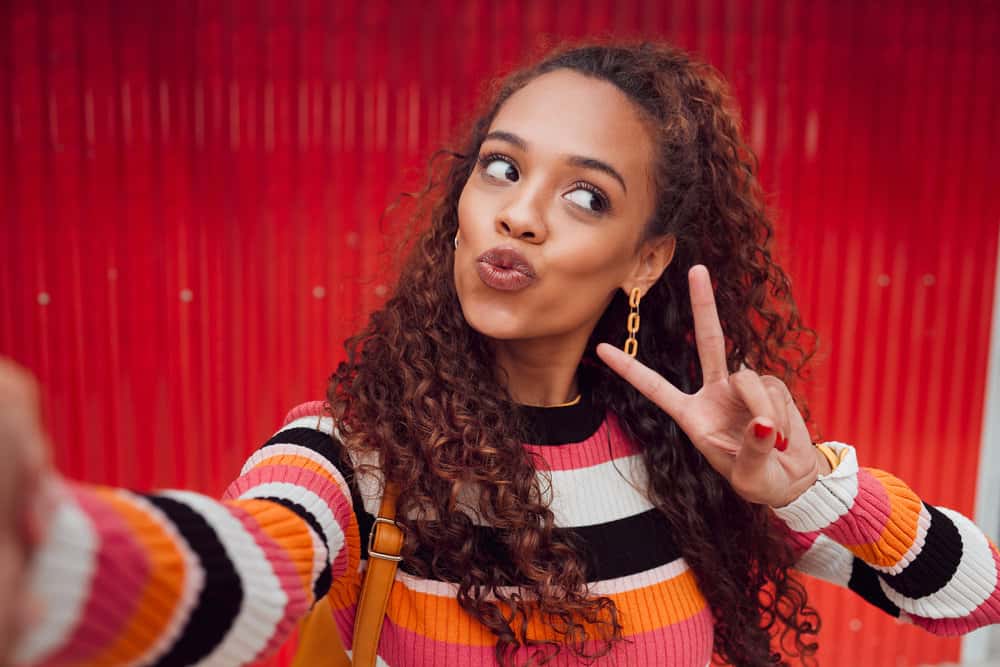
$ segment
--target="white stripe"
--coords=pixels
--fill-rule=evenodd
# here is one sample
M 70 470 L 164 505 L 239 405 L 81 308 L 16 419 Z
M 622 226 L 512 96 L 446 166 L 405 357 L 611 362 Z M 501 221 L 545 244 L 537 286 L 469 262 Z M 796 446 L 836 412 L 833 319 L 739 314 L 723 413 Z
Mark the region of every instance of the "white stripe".
M 222 667 L 249 663 L 265 648 L 283 617 L 288 603 L 288 597 L 264 552 L 241 522 L 218 502 L 196 493 L 184 491 L 165 491 L 161 495 L 185 504 L 201 515 L 212 526 L 231 561 L 242 585 L 243 597 L 239 612 L 225 637 L 198 665 Z
M 324 555 L 332 562 L 340 552 L 343 547 L 345 541 L 343 529 L 325 500 L 306 488 L 289 482 L 268 482 L 253 486 L 240 495 L 239 499 L 247 499 L 276 497 L 290 500 L 302 506 L 316 519 L 323 531 L 328 544 L 328 554 Z
M 352 496 L 342 474 L 330 461 L 320 454 L 306 447 L 292 444 L 274 444 L 258 450 L 248 458 L 239 475 L 243 476 L 268 459 L 284 455 L 303 457 L 314 462 L 334 478 L 342 492 L 348 499 Z
M 841 443 L 827 441 L 826 445 L 831 447 L 841 457 L 840 464 L 829 474 L 818 478 L 816 482 L 791 503 L 783 507 L 773 508 L 774 513 L 780 518 L 793 530 L 799 532 L 819 531 L 827 527 L 849 512 L 853 505 L 858 492 L 858 464 L 854 448 Z M 839 453 L 846 449 L 844 454 Z
M 552 497 L 550 507 L 555 517 L 555 524 L 561 527 L 577 527 L 605 523 L 630 517 L 655 508 L 642 490 L 647 486 L 647 478 L 642 456 L 637 454 L 620 458 L 585 468 L 552 471 L 546 474 L 551 476 Z
M 144 497 L 125 490 L 119 490 L 115 493 L 125 501 L 135 505 L 152 520 L 159 524 L 180 552 L 183 563 L 183 584 L 172 616 L 159 636 L 147 650 L 131 662 L 127 663 L 128 667 L 152 664 L 164 655 L 174 644 L 185 627 L 204 587 L 205 572 L 197 557 L 172 521 L 157 507 Z
M 97 535 L 88 516 L 68 494 L 60 499 L 44 541 L 33 559 L 29 574 L 28 588 L 39 600 L 45 611 L 43 622 L 34 624 L 15 649 L 14 660 L 16 664 L 37 662 L 53 651 L 59 649 L 71 636 L 82 616 L 85 604 L 91 593 L 91 584 L 96 568 Z
M 320 431 L 329 435 L 334 436 L 335 440 L 341 440 L 335 433 L 332 417 L 320 417 L 308 415 L 293 420 L 282 426 L 272 437 L 279 435 L 283 431 L 295 428 L 307 428 Z
M 993 556 L 986 538 L 977 526 L 964 516 L 953 510 L 939 507 L 940 511 L 952 520 L 961 536 L 962 556 L 958 567 L 951 579 L 944 587 L 933 593 L 915 600 L 902 595 L 893 589 L 880 578 L 880 586 L 891 601 L 905 611 L 928 619 L 960 618 L 969 614 L 987 600 L 997 584 L 997 572 Z
M 622 593 L 647 587 L 673 579 L 683 574 L 689 570 L 689 566 L 683 558 L 677 558 L 670 562 L 646 571 L 611 579 L 599 581 L 588 584 L 589 592 L 594 595 L 608 595 Z
M 823 535 L 819 535 L 810 547 L 799 559 L 794 565 L 794 569 L 804 573 L 830 582 L 842 587 L 847 587 L 853 568 L 854 554 L 845 547 Z
M 647 482 L 646 470 L 641 455 L 637 454 L 619 458 L 592 466 L 576 469 L 538 472 L 538 476 L 543 498 L 553 512 L 556 525 L 560 527 L 578 527 L 611 522 L 640 514 L 655 507 L 643 492 Z M 380 481 L 373 475 L 358 475 L 359 486 L 366 511 L 376 515 L 380 502 Z M 484 526 L 489 525 L 475 509 L 478 504 L 475 485 L 462 487 L 455 507 L 469 516 L 476 525 Z M 433 509 L 426 509 L 419 515 L 420 520 L 433 520 L 438 516 Z
M 328 563 L 332 568 L 333 560 L 327 546 L 323 542 L 321 538 L 315 531 L 310 529 L 308 532 L 312 546 L 312 553 L 313 557 L 310 582 L 315 583 L 318 579 Z M 314 593 L 314 589 L 310 585 L 308 593 L 311 597 Z
M 591 595 L 605 595 L 618 594 L 650 586 L 670 580 L 688 571 L 689 567 L 681 557 L 670 562 L 645 571 L 611 579 L 588 583 L 588 589 Z M 417 577 L 397 570 L 396 579 L 409 590 L 418 593 L 445 598 L 455 598 L 459 584 Z M 523 592 L 521 588 L 508 586 L 500 587 L 501 592 L 508 594 Z M 490 595 L 486 599 L 494 599 Z
M 459 585 L 460 584 L 436 580 L 427 579 L 414 576 L 397 569 L 395 580 L 403 584 L 405 588 L 414 592 L 446 598 L 456 598 Z
M 290 443 L 282 443 L 269 445 L 255 451 L 245 462 L 240 474 L 244 475 L 264 460 L 281 455 L 287 455 L 303 457 L 318 464 L 324 470 L 332 474 L 341 475 L 340 471 L 324 456 L 307 447 Z
M 931 521 L 931 516 L 925 505 L 921 504 L 921 510 L 918 517 L 917 528 L 917 532 L 912 545 L 896 564 L 889 566 L 880 566 L 872 565 L 873 569 L 887 574 L 894 575 L 898 574 L 904 570 L 919 554 L 923 548 Z

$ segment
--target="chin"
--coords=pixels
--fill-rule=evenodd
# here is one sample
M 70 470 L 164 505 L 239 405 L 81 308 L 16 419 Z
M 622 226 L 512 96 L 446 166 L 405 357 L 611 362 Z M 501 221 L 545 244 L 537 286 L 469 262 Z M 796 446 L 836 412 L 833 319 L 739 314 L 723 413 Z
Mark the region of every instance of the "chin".
M 474 299 L 465 302 L 460 302 L 463 316 L 471 328 L 486 337 L 499 340 L 507 340 L 523 338 L 527 337 L 523 319 L 508 309 Z

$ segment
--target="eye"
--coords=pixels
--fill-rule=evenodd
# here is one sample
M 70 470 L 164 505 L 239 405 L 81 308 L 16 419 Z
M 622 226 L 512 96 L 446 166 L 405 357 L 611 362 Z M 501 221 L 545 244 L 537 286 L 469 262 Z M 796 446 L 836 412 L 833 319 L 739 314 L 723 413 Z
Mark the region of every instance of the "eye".
M 564 197 L 583 209 L 593 213 L 605 213 L 610 207 L 607 197 L 595 186 L 585 182 L 575 183 L 573 190 Z
M 507 180 L 513 182 L 519 181 L 519 174 L 513 160 L 505 156 L 498 154 L 490 154 L 480 158 L 479 163 L 482 170 L 491 177 L 500 180 Z

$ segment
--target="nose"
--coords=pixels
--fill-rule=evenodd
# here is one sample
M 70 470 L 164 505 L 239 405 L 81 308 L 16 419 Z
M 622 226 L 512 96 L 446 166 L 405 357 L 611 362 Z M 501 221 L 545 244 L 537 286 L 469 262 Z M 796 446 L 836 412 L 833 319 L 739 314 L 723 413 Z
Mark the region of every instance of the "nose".
M 540 243 L 544 241 L 547 235 L 547 227 L 544 221 L 539 204 L 540 193 L 532 193 L 526 189 L 522 189 L 519 193 L 513 195 L 506 205 L 498 211 L 495 223 L 497 230 L 501 235 L 508 236 L 533 243 Z

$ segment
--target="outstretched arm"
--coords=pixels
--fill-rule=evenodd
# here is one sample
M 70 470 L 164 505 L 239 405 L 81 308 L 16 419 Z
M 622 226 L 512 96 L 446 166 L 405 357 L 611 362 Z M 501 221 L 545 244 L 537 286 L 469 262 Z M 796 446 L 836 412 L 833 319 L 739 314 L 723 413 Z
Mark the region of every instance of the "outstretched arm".
M 284 427 L 252 456 L 220 501 L 190 491 L 165 491 L 151 494 L 66 482 L 59 483 L 59 498 L 48 533 L 34 560 L 30 586 L 44 603 L 44 616 L 17 646 L 16 661 L 30 664 L 196 664 L 244 665 L 261 659 L 277 648 L 315 601 L 324 595 L 333 581 L 347 571 L 350 553 L 358 551 L 357 527 L 348 487 L 338 467 L 328 419 L 321 421 L 317 404 L 307 404 L 291 412 Z

